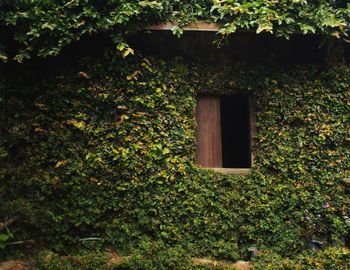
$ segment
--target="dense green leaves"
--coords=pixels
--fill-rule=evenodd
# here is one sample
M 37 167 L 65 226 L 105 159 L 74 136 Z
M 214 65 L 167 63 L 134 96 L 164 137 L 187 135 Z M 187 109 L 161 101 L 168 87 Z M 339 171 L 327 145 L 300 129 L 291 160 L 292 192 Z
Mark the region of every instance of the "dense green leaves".
M 349 7 L 345 8 L 340 8 L 335 1 L 321 1 L 321 2 L 301 0 L 289 1 L 226 1 L 216 0 L 211 10 L 216 12 L 220 15 L 214 18 L 221 20 L 228 21 L 220 31 L 222 34 L 229 34 L 239 29 L 256 29 L 256 33 L 266 32 L 275 33 L 279 36 L 287 37 L 292 33 L 297 33 L 302 32 L 303 34 L 312 33 L 326 33 L 338 37 L 342 35 L 347 35 L 348 30 L 344 29 L 347 27 L 347 19 L 349 12 Z
M 349 250 L 344 248 L 337 248 L 331 247 L 319 252 L 306 252 L 297 256 L 293 258 L 283 258 L 277 254 L 271 253 L 262 254 L 260 258 L 253 263 L 254 269 L 259 270 L 292 270 L 296 269 L 305 270 L 311 269 L 320 270 L 344 270 L 349 269 L 350 265 L 350 257 Z
M 195 255 L 207 255 L 234 260 L 251 245 L 273 249 L 286 255 L 300 251 L 308 240 L 317 239 L 330 244 L 342 241 L 349 231 L 349 170 L 350 166 L 349 135 L 349 69 L 344 67 L 324 70 L 312 66 L 271 69 L 241 65 L 234 66 L 197 63 L 188 64 L 183 60 L 164 62 L 156 59 L 136 57 L 122 59 L 108 58 L 97 60 L 88 59 L 78 67 L 63 71 L 56 71 L 43 78 L 41 74 L 32 73 L 19 81 L 9 77 L 3 78 L 1 85 L 0 182 L 0 211 L 4 216 L 19 215 L 22 222 L 11 229 L 18 240 L 34 238 L 61 250 L 63 244 L 80 242 L 81 237 L 99 236 L 106 242 L 124 248 L 139 242 L 144 236 L 164 241 L 167 245 L 192 242 Z M 255 148 L 256 159 L 252 175 L 246 176 L 224 175 L 196 168 L 194 164 L 195 150 L 194 117 L 195 95 L 207 91 L 214 93 L 228 94 L 237 89 L 253 93 L 256 101 L 257 132 Z
M 123 52 L 128 49 L 123 40 L 126 34 L 142 29 L 144 25 L 161 22 L 172 21 L 179 25 L 172 30 L 177 34 L 181 34 L 181 27 L 190 22 L 201 20 L 223 23 L 219 33 L 224 36 L 242 30 L 251 30 L 257 33 L 267 32 L 288 38 L 292 33 L 300 33 L 307 34 L 318 33 L 340 37 L 345 37 L 349 34 L 350 7 L 347 1 L 337 1 L 289 0 L 281 1 L 267 0 L 242 1 L 220 0 L 203 0 L 189 1 L 173 0 L 161 1 L 157 0 L 131 1 L 119 1 L 113 0 L 103 1 L 89 0 L 53 1 L 31 0 L 3 0 L 0 4 L 0 26 L 4 36 L 0 43 L 0 61 L 14 60 L 20 62 L 33 56 L 45 57 L 58 55 L 64 47 L 85 37 L 97 34 L 106 34 L 117 44 L 123 44 Z

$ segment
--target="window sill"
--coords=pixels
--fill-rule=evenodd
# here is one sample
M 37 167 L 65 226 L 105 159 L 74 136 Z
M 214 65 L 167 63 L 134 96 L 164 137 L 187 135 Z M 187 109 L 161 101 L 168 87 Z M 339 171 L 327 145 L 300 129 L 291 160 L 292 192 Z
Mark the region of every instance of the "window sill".
M 224 174 L 232 174 L 243 175 L 247 175 L 251 174 L 251 168 L 202 168 L 205 169 L 212 170 L 216 172 L 218 172 Z

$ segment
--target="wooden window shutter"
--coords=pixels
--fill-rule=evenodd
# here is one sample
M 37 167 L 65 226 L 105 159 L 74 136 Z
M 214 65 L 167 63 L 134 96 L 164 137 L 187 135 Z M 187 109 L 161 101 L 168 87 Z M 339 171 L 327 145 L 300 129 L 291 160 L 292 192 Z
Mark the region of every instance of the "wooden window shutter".
M 220 104 L 220 96 L 199 96 L 197 99 L 196 116 L 196 120 L 197 124 L 196 133 L 197 148 L 196 163 L 202 167 L 221 168 L 223 163 L 222 160 L 221 127 Z

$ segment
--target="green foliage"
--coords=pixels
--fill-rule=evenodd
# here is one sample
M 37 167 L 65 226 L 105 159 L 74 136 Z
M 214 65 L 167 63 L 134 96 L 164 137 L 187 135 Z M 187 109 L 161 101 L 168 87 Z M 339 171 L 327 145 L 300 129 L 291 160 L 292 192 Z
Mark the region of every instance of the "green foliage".
M 328 248 L 322 251 L 315 253 L 309 252 L 300 254 L 293 258 L 282 258 L 280 255 L 268 252 L 256 260 L 253 265 L 255 270 L 293 270 L 297 269 L 304 270 L 312 269 L 317 270 L 345 270 L 350 268 L 350 253 L 348 249 L 342 248 Z
M 83 270 L 100 270 L 115 269 L 112 263 L 108 264 L 110 259 L 109 254 L 105 252 L 96 251 L 93 253 L 83 252 L 80 254 L 72 256 L 61 256 L 51 251 L 47 251 L 43 250 L 34 259 L 32 263 L 32 268 L 39 270 L 72 270 L 76 269 Z
M 49 251 L 43 251 L 28 260 L 31 269 L 42 270 L 64 270 L 85 269 L 117 270 L 140 269 L 146 270 L 159 269 L 192 269 L 223 270 L 236 269 L 233 265 L 222 261 L 200 265 L 192 262 L 189 254 L 186 249 L 180 246 L 170 247 L 159 241 L 146 241 L 141 242 L 138 248 L 134 249 L 130 257 L 122 257 L 109 251 L 94 251 L 96 252 L 81 251 L 77 254 L 65 256 Z M 251 263 L 253 270 L 307 270 L 311 269 L 316 270 L 347 270 L 350 266 L 350 253 L 348 249 L 344 248 L 339 248 L 331 247 L 318 252 L 312 251 L 303 252 L 293 257 L 284 257 L 270 251 L 264 251 L 256 258 Z
M 191 269 L 191 253 L 188 248 L 185 248 L 179 245 L 174 246 L 172 247 L 167 245 L 161 241 L 153 241 L 145 240 L 140 243 L 138 247 L 132 251 L 132 255 L 125 264 L 129 269 L 141 270 L 144 269 L 154 270 L 161 269 L 178 269 L 180 270 Z
M 26 258 L 29 269 L 41 270 L 87 270 L 91 269 L 102 270 L 135 270 L 139 269 L 143 270 L 162 269 L 176 269 L 219 270 L 225 270 L 234 269 L 231 265 L 224 262 L 220 262 L 215 264 L 199 264 L 192 261 L 190 247 L 184 247 L 180 245 L 176 245 L 172 247 L 160 241 L 153 241 L 149 239 L 143 239 L 138 246 L 134 248 L 129 256 L 121 256 L 111 251 L 94 251 L 82 250 L 72 255 L 63 255 L 47 250 L 40 251 L 39 253 Z
M 9 229 L 8 228 L 4 231 L 0 232 L 0 250 L 4 249 L 6 245 L 6 243 L 9 239 L 13 238 L 13 235 Z
M 69 244 L 81 243 L 80 237 L 101 237 L 104 244 L 110 244 L 126 250 L 138 243 L 146 236 L 158 243 L 164 243 L 172 256 L 179 257 L 177 246 L 192 246 L 193 256 L 208 256 L 235 260 L 244 254 L 247 247 L 269 248 L 283 255 L 295 254 L 304 248 L 305 242 L 313 238 L 329 243 L 339 242 L 349 233 L 349 170 L 350 166 L 349 135 L 349 69 L 345 67 L 322 69 L 312 66 L 280 67 L 272 68 L 237 65 L 233 66 L 198 63 L 189 64 L 180 59 L 166 62 L 150 58 L 135 57 L 124 59 L 107 58 L 98 60 L 86 59 L 79 67 L 43 74 L 31 72 L 19 80 L 9 76 L 3 78 L 0 86 L 1 120 L 0 147 L 5 154 L 0 156 L 0 214 L 6 216 L 19 215 L 22 222 L 11 229 L 18 239 L 33 239 L 40 240 L 56 250 L 66 250 Z M 229 94 L 238 89 L 249 92 L 255 96 L 257 123 L 254 150 L 256 159 L 250 176 L 225 175 L 198 168 L 194 165 L 195 153 L 195 130 L 194 111 L 196 94 L 205 92 Z
M 125 35 L 138 31 L 143 25 L 160 22 L 173 21 L 177 23 L 172 32 L 179 35 L 183 32 L 181 27 L 190 22 L 201 20 L 223 23 L 222 27 L 218 32 L 223 36 L 242 30 L 252 30 L 258 33 L 267 32 L 288 38 L 292 33 L 320 33 L 337 37 L 347 36 L 349 32 L 350 6 L 347 1 L 333 0 L 329 1 L 297 0 L 281 1 L 267 0 L 242 1 L 222 0 L 201 0 L 189 1 L 171 0 L 163 1 L 155 0 L 133 1 L 120 1 L 110 0 L 102 2 L 94 0 L 49 1 L 37 0 L 2 0 L 0 4 L 0 25 L 6 38 L 2 39 L 0 45 L 0 61 L 13 60 L 21 62 L 34 56 L 44 57 L 58 55 L 64 47 L 83 38 L 97 34 L 104 34 L 111 38 L 124 55 L 131 54 L 131 50 L 124 41 Z
M 308 1 L 304 0 L 286 1 L 243 1 L 215 0 L 211 11 L 216 11 L 214 17 L 218 20 L 223 20 L 227 22 L 223 28 L 219 32 L 225 34 L 229 34 L 237 31 L 237 29 L 256 29 L 256 33 L 267 32 L 288 38 L 291 33 L 302 32 L 303 34 L 320 32 L 329 34 L 338 37 L 348 31 L 344 29 L 347 25 L 346 21 L 348 16 L 349 7 L 344 3 L 341 9 L 339 1 Z

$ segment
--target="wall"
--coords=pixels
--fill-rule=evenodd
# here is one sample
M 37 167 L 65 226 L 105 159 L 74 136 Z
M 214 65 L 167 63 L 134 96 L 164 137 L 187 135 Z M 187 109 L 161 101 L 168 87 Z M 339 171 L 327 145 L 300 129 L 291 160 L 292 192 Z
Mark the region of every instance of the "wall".
M 4 74 L 1 80 L 0 180 L 0 209 L 3 216 L 19 215 L 22 221 L 12 229 L 18 239 L 34 238 L 57 249 L 63 249 L 63 245 L 79 243 L 79 238 L 92 236 L 102 237 L 105 243 L 117 245 L 121 249 L 128 248 L 146 237 L 170 244 L 191 244 L 196 255 L 235 259 L 245 253 L 247 247 L 271 248 L 283 254 L 292 254 L 305 248 L 308 240 L 313 238 L 331 243 L 340 243 L 349 230 L 348 212 L 349 204 L 348 196 L 350 159 L 349 142 L 349 70 L 347 66 L 329 67 L 320 63 L 313 41 L 309 41 L 313 53 L 305 52 L 316 65 L 307 63 L 279 48 L 279 41 L 273 41 L 266 35 L 260 40 L 248 33 L 243 39 L 234 40 L 233 44 L 252 44 L 243 55 L 227 47 L 230 57 L 237 60 L 224 65 L 216 59 L 193 57 L 173 58 L 184 45 L 186 54 L 193 52 L 186 36 L 181 46 L 174 42 L 171 54 L 148 44 L 145 39 L 142 45 L 145 54 L 153 54 L 153 57 L 136 56 L 125 59 L 116 56 L 113 50 L 98 50 L 103 53 L 63 65 L 58 62 L 38 63 L 31 69 L 22 68 L 21 74 Z M 250 92 L 256 97 L 257 134 L 255 147 L 256 161 L 251 176 L 224 175 L 196 168 L 193 163 L 195 155 L 194 118 L 195 95 L 202 92 L 229 93 L 234 89 Z M 260 48 L 246 40 L 254 40 L 263 45 L 268 39 L 270 46 Z M 297 53 L 304 40 L 296 36 L 296 48 Z M 290 59 L 296 59 L 298 63 L 288 64 Z M 246 56 L 250 61 L 237 61 Z M 156 57 L 152 50 L 161 55 Z

